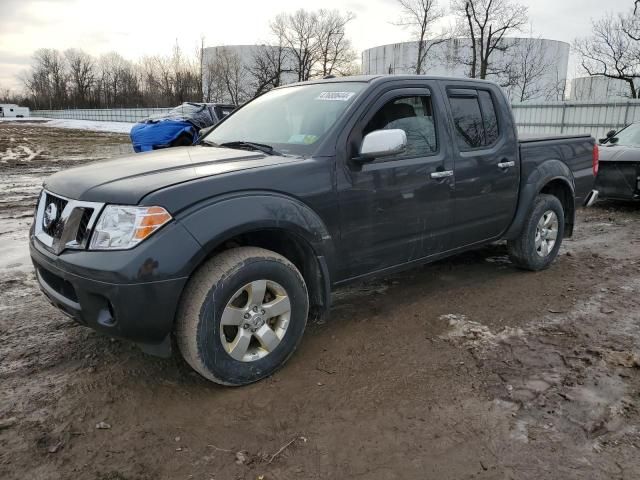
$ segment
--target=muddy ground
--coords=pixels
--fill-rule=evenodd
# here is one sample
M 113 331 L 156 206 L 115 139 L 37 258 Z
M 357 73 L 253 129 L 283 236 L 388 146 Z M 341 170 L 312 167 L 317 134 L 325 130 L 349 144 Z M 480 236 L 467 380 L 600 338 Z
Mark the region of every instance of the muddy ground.
M 335 307 L 325 323 L 310 326 L 299 350 L 285 367 L 266 381 L 242 388 L 223 388 L 204 381 L 178 358 L 164 360 L 146 356 L 126 342 L 112 340 L 75 324 L 50 306 L 38 292 L 24 246 L 35 196 L 42 178 L 60 168 L 129 151 L 127 136 L 0 123 L 0 478 L 7 479 L 344 479 L 640 479 L 640 206 L 606 203 L 579 212 L 575 237 L 565 243 L 554 267 L 538 274 L 518 271 L 508 263 L 503 245 L 493 246 L 403 274 L 335 292 Z

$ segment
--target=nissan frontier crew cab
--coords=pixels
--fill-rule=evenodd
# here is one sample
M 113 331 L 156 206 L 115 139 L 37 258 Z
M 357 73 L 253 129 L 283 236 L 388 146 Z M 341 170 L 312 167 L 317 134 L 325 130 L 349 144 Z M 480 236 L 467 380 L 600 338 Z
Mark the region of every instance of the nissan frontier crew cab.
M 374 76 L 319 80 L 277 88 L 244 105 L 220 122 L 198 145 L 149 152 L 75 168 L 50 176 L 44 183 L 30 237 L 30 250 L 41 289 L 51 302 L 79 322 L 107 334 L 132 340 L 148 352 L 167 356 L 175 343 L 188 363 L 205 378 L 227 385 L 244 385 L 270 375 L 290 357 L 301 340 L 308 317 L 323 315 L 331 304 L 331 289 L 358 280 L 408 268 L 504 239 L 515 266 L 536 271 L 548 267 L 557 256 L 562 239 L 573 234 L 576 205 L 593 201 L 598 193 L 591 190 L 598 161 L 598 149 L 589 135 L 518 139 L 508 100 L 496 84 L 485 81 L 419 76 Z

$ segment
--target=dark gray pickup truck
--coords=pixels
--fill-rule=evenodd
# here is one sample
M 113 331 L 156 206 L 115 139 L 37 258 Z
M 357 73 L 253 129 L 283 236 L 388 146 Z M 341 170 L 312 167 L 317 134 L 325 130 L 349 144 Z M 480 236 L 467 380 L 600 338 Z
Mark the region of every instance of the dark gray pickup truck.
M 562 239 L 573 233 L 576 205 L 595 199 L 591 192 L 598 160 L 593 138 L 584 136 L 518 139 L 508 101 L 499 87 L 491 82 L 417 76 L 380 76 L 321 80 L 278 88 L 246 104 L 222 121 L 196 146 L 150 152 L 67 170 L 47 178 L 39 200 L 30 238 L 30 250 L 40 286 L 51 302 L 76 320 L 106 334 L 132 340 L 152 354 L 169 354 L 173 337 L 187 362 L 205 378 L 231 386 L 254 382 L 274 372 L 296 350 L 310 315 L 318 316 L 329 310 L 332 288 L 375 275 L 383 275 L 446 257 L 491 242 L 506 240 L 515 266 L 536 271 L 548 267 L 557 255 Z

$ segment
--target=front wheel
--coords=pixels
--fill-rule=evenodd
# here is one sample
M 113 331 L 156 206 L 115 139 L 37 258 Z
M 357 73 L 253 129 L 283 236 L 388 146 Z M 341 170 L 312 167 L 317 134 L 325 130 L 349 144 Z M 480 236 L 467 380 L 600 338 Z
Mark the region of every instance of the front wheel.
M 547 194 L 540 194 L 535 201 L 534 207 L 528 217 L 518 238 L 508 242 L 509 255 L 513 263 L 520 268 L 536 271 L 548 268 L 557 256 L 564 234 L 565 225 L 564 210 L 561 202 L 557 197 Z
M 179 307 L 176 323 L 176 334 L 178 346 L 185 360 L 199 373 L 210 380 L 225 385 L 243 385 L 257 381 L 275 372 L 294 352 L 302 337 L 306 324 L 308 312 L 308 293 L 303 277 L 294 265 L 281 255 L 271 251 L 254 247 L 241 247 L 225 251 L 203 264 L 189 281 Z

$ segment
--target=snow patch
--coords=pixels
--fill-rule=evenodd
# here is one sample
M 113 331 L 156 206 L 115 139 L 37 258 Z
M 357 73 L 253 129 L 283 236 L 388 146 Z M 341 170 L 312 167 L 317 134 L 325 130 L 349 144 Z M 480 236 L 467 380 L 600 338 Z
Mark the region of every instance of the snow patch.
M 467 344 L 472 344 L 477 346 L 482 345 L 488 346 L 497 344 L 499 342 L 515 336 L 523 336 L 525 332 L 520 328 L 515 328 L 507 327 L 496 333 L 493 332 L 486 326 L 477 322 L 469 320 L 466 315 L 460 314 L 446 314 L 439 316 L 440 320 L 447 322 L 451 329 L 444 334 L 441 338 L 457 340 Z
M 15 122 L 23 124 L 34 124 L 51 127 L 95 131 L 104 132 L 123 133 L 128 134 L 135 123 L 119 122 L 82 120 L 62 119 L 55 119 L 36 117 L 30 117 L 28 118 L 1 118 L 0 122 Z

